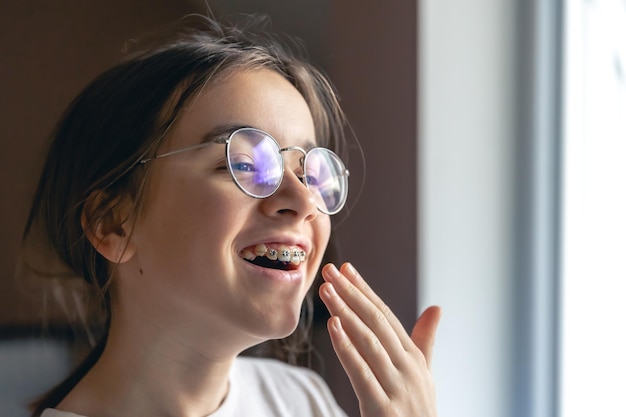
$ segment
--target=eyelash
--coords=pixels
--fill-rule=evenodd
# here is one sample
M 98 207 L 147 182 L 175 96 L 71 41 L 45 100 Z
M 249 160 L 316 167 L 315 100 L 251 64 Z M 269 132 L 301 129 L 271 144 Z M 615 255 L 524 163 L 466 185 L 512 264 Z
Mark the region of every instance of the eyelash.
M 226 158 L 221 158 L 220 160 L 216 161 L 215 166 L 215 170 L 218 171 L 228 171 L 228 168 Z

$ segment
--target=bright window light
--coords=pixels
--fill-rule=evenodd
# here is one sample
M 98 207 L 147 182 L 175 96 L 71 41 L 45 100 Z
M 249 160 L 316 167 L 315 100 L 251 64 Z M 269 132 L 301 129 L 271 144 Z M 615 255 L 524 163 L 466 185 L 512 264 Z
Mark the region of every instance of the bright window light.
M 595 416 L 610 417 L 626 417 L 626 402 L 624 398 L 626 387 L 626 0 L 566 0 L 565 8 L 564 102 L 562 264 L 562 311 L 560 381 L 560 403 L 561 417 Z

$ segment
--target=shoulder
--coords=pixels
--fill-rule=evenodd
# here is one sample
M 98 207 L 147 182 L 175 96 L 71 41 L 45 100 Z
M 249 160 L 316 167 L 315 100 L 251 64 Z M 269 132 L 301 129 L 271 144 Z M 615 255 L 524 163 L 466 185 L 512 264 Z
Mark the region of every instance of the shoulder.
M 290 365 L 274 359 L 241 357 L 235 361 L 232 376 L 232 382 L 240 387 L 243 395 L 248 398 L 256 397 L 273 409 L 276 415 L 325 416 L 342 416 L 346 415 L 341 411 L 324 380 L 315 372 L 307 368 Z

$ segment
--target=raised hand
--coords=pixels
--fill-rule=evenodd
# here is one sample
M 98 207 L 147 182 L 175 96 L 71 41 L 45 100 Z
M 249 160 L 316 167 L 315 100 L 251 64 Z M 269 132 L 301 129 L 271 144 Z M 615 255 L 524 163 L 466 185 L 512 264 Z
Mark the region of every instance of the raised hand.
M 326 282 L 320 288 L 320 296 L 332 315 L 328 323 L 328 329 L 334 349 L 350 380 L 359 402 L 361 417 L 436 417 L 435 389 L 430 370 L 430 365 L 436 330 L 441 314 L 439 307 L 430 307 L 418 318 L 410 337 L 397 318 L 350 264 L 346 263 L 339 270 L 332 264 L 325 265 L 321 272 Z

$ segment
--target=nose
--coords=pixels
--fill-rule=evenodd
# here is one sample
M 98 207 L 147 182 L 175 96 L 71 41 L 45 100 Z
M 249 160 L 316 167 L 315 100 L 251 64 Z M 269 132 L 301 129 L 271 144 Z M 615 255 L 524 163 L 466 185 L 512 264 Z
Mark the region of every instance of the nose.
M 313 221 L 320 213 L 317 208 L 316 200 L 313 194 L 295 173 L 292 169 L 286 168 L 284 174 L 282 182 L 276 192 L 271 196 L 260 201 L 267 215 L 274 216 L 289 216 L 306 221 Z

